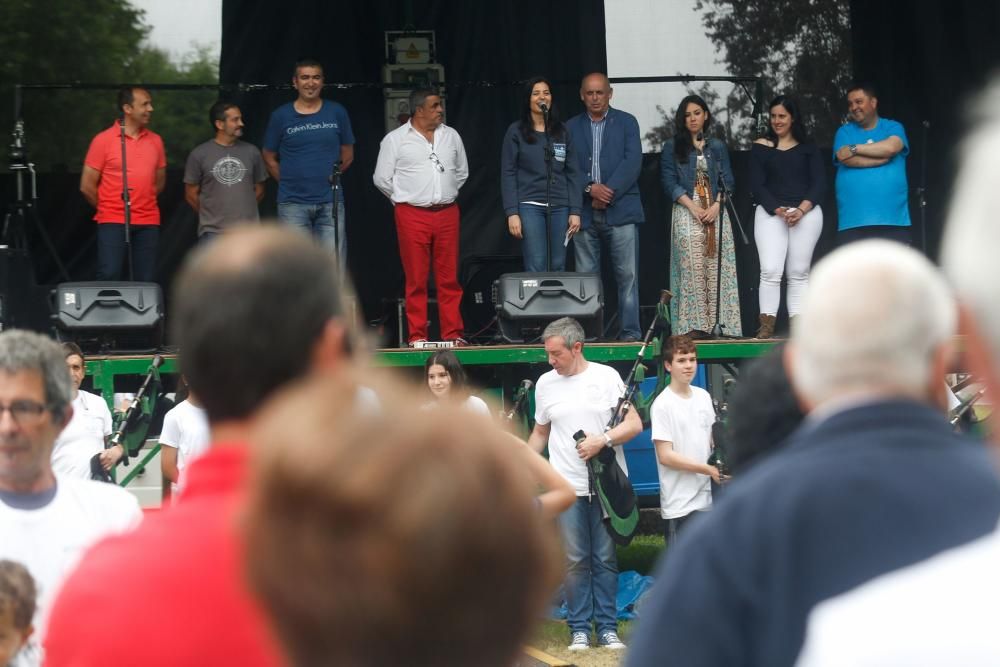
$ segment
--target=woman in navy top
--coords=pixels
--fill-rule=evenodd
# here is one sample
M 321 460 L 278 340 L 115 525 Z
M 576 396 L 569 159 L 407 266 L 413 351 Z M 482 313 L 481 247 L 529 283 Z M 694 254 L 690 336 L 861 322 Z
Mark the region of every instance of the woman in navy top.
M 524 269 L 529 272 L 564 271 L 567 233 L 570 237 L 579 230 L 583 191 L 582 177 L 567 130 L 559 118 L 552 96 L 549 82 L 540 76 L 527 81 L 521 118 L 509 126 L 503 141 L 501 159 L 501 183 L 503 204 L 510 235 L 523 240 Z M 551 148 L 551 181 L 547 183 L 546 134 Z M 546 211 L 547 206 L 552 213 L 546 230 Z
M 780 301 L 780 286 L 783 273 L 787 267 L 787 307 L 790 317 L 797 315 L 807 286 L 813 251 L 822 232 L 823 218 L 819 203 L 824 193 L 826 181 L 824 165 L 817 147 L 809 141 L 796 102 L 791 98 L 782 94 L 772 101 L 770 107 L 770 127 L 765 136 L 755 141 L 751 151 L 751 191 L 756 202 L 754 231 L 760 262 L 759 306 L 760 310 L 757 338 L 771 338 Z
M 719 292 L 720 314 L 719 321 L 725 334 L 740 336 L 742 331 L 732 228 L 721 205 L 720 181 L 724 181 L 730 193 L 735 185 L 725 142 L 707 135 L 712 118 L 703 98 L 690 94 L 682 100 L 675 114 L 675 135 L 662 146 L 661 175 L 664 191 L 673 203 L 671 223 L 670 286 L 674 293 L 672 310 L 672 331 L 702 337 L 713 328 L 716 318 L 718 262 L 721 253 L 721 288 Z

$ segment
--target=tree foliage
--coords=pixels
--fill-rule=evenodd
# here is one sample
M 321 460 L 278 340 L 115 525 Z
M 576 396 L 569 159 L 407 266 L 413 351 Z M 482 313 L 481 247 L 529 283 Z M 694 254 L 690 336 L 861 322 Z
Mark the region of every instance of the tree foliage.
M 150 47 L 146 41 L 149 30 L 142 13 L 124 0 L 45 0 L 0 0 L 0 15 L 4 16 L 4 28 L 0 33 L 0 98 L 13 100 L 15 84 L 76 84 L 165 83 L 217 84 L 219 68 L 204 49 L 182 63 L 172 63 L 165 52 Z M 117 115 L 114 90 L 23 89 L 22 115 L 30 158 L 40 170 L 62 169 L 79 170 L 92 135 L 111 124 Z M 183 163 L 187 152 L 210 134 L 206 111 L 217 95 L 212 91 L 153 91 L 154 109 L 152 128 L 164 137 L 170 163 Z M 7 146 L 14 121 L 14 104 L 0 105 L 0 131 Z
M 800 101 L 806 121 L 818 143 L 829 142 L 840 125 L 846 108 L 844 100 L 845 89 L 852 77 L 849 0 L 697 0 L 695 8 L 704 12 L 702 19 L 708 35 L 724 55 L 723 60 L 733 75 L 756 75 L 765 77 L 765 99 L 761 102 L 765 114 L 767 102 L 777 93 L 790 93 Z M 742 91 L 735 91 L 729 96 L 742 95 Z
M 817 142 L 822 145 L 831 141 L 836 130 L 841 124 L 846 108 L 844 97 L 851 76 L 849 0 L 696 0 L 694 10 L 702 12 L 702 22 L 732 76 L 758 76 L 764 78 L 763 99 L 759 101 L 761 118 L 751 118 L 751 104 L 742 88 L 736 85 L 724 98 L 719 94 L 719 85 L 703 84 L 697 91 L 688 86 L 688 93 L 701 94 L 714 112 L 718 130 L 724 130 L 727 141 L 731 146 L 749 142 L 766 126 L 767 104 L 778 93 L 789 93 L 799 100 L 806 125 Z M 673 111 L 657 106 L 664 122 L 647 132 L 644 139 L 657 151 L 673 133 Z

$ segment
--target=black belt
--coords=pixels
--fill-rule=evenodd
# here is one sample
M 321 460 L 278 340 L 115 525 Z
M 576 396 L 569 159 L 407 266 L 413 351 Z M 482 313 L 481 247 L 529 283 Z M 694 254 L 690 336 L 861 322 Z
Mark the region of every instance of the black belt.
M 409 206 L 420 209 L 429 211 L 434 212 L 446 209 L 452 207 L 456 203 L 452 202 L 451 203 L 426 206 L 419 206 L 411 204 L 406 204 Z

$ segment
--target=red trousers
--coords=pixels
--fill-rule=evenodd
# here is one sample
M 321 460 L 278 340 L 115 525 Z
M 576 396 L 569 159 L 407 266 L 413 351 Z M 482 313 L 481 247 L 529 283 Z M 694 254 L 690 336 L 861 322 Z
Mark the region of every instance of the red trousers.
M 394 213 L 398 237 L 400 255 L 405 276 L 405 303 L 409 342 L 427 338 L 427 289 L 429 269 L 433 260 L 441 333 L 442 340 L 453 340 L 463 336 L 464 330 L 460 309 L 462 290 L 457 278 L 459 235 L 459 207 L 455 204 L 436 210 L 401 203 L 396 205 Z

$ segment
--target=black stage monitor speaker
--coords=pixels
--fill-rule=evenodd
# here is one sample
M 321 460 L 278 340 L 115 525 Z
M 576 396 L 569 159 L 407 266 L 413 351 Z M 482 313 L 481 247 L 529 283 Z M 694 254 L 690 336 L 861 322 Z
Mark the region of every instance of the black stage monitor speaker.
M 602 286 L 598 273 L 544 272 L 540 273 L 511 273 L 502 275 L 497 281 L 497 309 L 501 336 L 510 343 L 535 342 L 549 322 L 562 317 L 573 317 L 583 326 L 586 340 L 593 341 L 601 336 L 603 328 L 603 309 L 604 303 Z
M 164 321 L 162 289 L 155 283 L 133 282 L 96 282 L 61 283 L 52 292 L 52 317 L 60 340 L 73 340 L 86 352 L 128 351 L 133 352 L 154 350 L 162 346 Z

